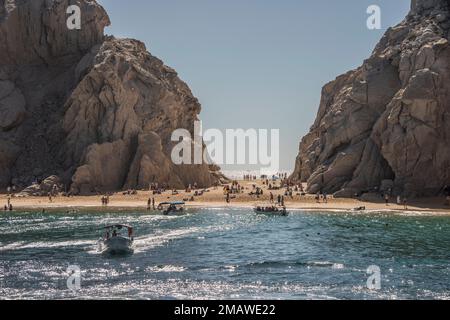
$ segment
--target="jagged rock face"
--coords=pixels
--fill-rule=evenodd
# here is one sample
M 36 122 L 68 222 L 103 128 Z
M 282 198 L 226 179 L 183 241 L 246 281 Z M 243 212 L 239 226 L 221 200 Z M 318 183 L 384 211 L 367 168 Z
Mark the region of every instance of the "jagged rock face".
M 185 83 L 178 78 L 176 72 L 148 53 L 142 43 L 134 40 L 121 40 L 109 38 L 102 45 L 96 54 L 88 55 L 82 62 L 93 58 L 88 72 L 79 83 L 65 105 L 64 130 L 67 134 L 65 158 L 66 165 L 84 163 L 75 171 L 72 188 L 76 191 L 92 187 L 100 189 L 141 188 L 148 187 L 150 182 L 166 183 L 175 187 L 182 187 L 194 181 L 203 186 L 211 185 L 213 181 L 207 165 L 179 168 L 172 164 L 170 154 L 174 145 L 171 141 L 172 132 L 176 129 L 183 128 L 193 131 L 193 124 L 200 110 L 200 106 Z M 78 66 L 77 70 L 85 69 L 85 66 Z
M 94 1 L 77 1 L 76 3 L 80 8 L 83 15 L 81 29 L 69 31 L 66 23 L 67 15 L 66 10 L 75 1 L 65 0 L 52 0 L 48 1 L 42 0 L 1 0 L 0 7 L 4 11 L 0 20 L 0 60 L 2 65 L 47 64 L 59 64 L 65 61 L 77 60 L 83 55 L 94 45 L 103 41 L 103 28 L 109 24 L 109 19 L 103 8 Z
M 294 173 L 291 179 L 308 182 L 309 191 L 314 193 L 320 190 L 340 196 L 352 196 L 356 193 L 379 189 L 392 179 L 394 193 L 416 196 L 437 195 L 450 181 L 450 48 L 449 44 L 450 16 L 448 0 L 414 0 L 412 4 L 410 13 L 403 22 L 387 31 L 369 59 L 359 68 L 339 77 L 324 87 L 317 118 L 309 133 L 302 139 Z
M 176 72 L 148 53 L 141 41 L 104 37 L 103 31 L 110 21 L 104 9 L 94 1 L 77 1 L 82 13 L 82 30 L 68 30 L 66 26 L 66 9 L 73 2 L 68 0 L 0 0 L 0 189 L 12 183 L 23 188 L 36 179 L 42 180 L 52 175 L 59 176 L 64 184 L 75 193 L 87 193 L 119 190 L 123 188 L 145 188 L 152 182 L 167 183 L 174 187 L 183 187 L 187 184 L 196 182 L 201 186 L 208 186 L 217 181 L 215 173 L 210 171 L 208 165 L 190 166 L 173 166 L 170 156 L 173 144 L 170 140 L 173 130 L 183 128 L 193 131 L 193 124 L 202 108 L 185 83 L 178 78 Z

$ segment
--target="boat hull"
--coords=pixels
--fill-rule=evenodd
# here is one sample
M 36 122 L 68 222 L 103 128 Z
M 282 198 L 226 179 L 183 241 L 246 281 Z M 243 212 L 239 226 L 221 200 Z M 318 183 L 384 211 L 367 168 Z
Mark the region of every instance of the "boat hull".
M 133 253 L 133 241 L 129 238 L 118 236 L 119 237 L 114 237 L 104 241 L 104 248 L 103 253 L 114 255 L 127 254 Z
M 171 215 L 175 216 L 179 215 L 183 215 L 186 213 L 182 210 L 180 211 L 163 211 L 163 215 Z
M 289 214 L 289 212 L 285 211 L 260 211 L 256 209 L 254 209 L 254 212 L 257 214 L 261 215 L 278 216 L 288 216 Z

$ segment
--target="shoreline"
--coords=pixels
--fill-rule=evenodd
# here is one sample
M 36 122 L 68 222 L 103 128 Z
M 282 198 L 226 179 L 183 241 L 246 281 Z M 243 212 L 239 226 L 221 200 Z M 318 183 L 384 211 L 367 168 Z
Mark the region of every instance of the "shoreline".
M 146 201 L 142 199 L 115 199 L 118 195 L 112 195 L 111 202 L 108 206 L 101 206 L 98 196 L 91 196 L 70 198 L 56 197 L 53 202 L 49 202 L 46 197 L 12 198 L 11 201 L 14 206 L 13 212 L 22 211 L 44 211 L 48 212 L 61 211 L 75 214 L 79 212 L 85 212 L 94 211 L 95 213 L 110 212 L 115 210 L 120 211 L 136 211 L 140 213 L 152 213 L 157 211 L 147 209 Z M 385 203 L 373 202 L 366 202 L 353 199 L 330 199 L 328 203 L 317 203 L 308 199 L 305 201 L 294 201 L 286 203 L 286 209 L 296 212 L 300 211 L 309 212 L 350 213 L 372 214 L 377 213 L 402 214 L 412 214 L 442 216 L 450 216 L 450 207 L 446 208 L 427 205 L 427 201 L 415 201 L 405 210 L 402 205 L 391 204 L 387 207 Z M 195 201 L 193 202 L 186 202 L 186 209 L 252 209 L 255 205 L 265 201 L 236 201 L 228 204 L 223 201 Z M 0 194 L 0 204 L 6 201 L 7 197 Z M 355 211 L 354 208 L 366 206 L 366 209 L 361 211 Z M 1 210 L 0 215 L 11 212 Z
M 368 195 L 364 199 L 328 197 L 326 204 L 322 198 L 318 204 L 314 194 L 301 195 L 297 193 L 290 196 L 285 196 L 285 189 L 272 190 L 260 180 L 254 181 L 238 181 L 243 191 L 239 193 L 230 194 L 230 203 L 227 203 L 223 188 L 211 188 L 187 192 L 183 190 L 176 190 L 175 194 L 170 190 L 155 195 L 152 191 L 136 191 L 133 195 L 126 192 L 118 192 L 110 195 L 108 206 L 103 206 L 101 201 L 102 195 L 77 196 L 65 197 L 60 195 L 52 197 L 51 202 L 49 197 L 39 197 L 35 196 L 25 197 L 17 197 L 13 195 L 10 199 L 14 211 L 24 211 L 28 210 L 37 211 L 84 211 L 107 212 L 112 210 L 125 211 L 152 212 L 147 209 L 149 199 L 154 199 L 156 207 L 160 202 L 184 201 L 188 209 L 202 208 L 239 209 L 251 209 L 258 205 L 265 206 L 270 204 L 270 193 L 275 200 L 280 196 L 284 196 L 286 209 L 293 211 L 340 212 L 344 213 L 355 212 L 367 213 L 376 212 L 387 212 L 399 214 L 405 213 L 450 216 L 450 206 L 445 206 L 445 199 L 441 197 L 414 199 L 408 200 L 408 207 L 405 211 L 404 206 L 393 203 L 395 199 L 391 198 L 388 207 L 382 197 L 374 194 Z M 2 207 L 7 204 L 8 198 L 7 194 L 0 194 L 0 215 L 5 212 Z M 257 187 L 264 193 L 259 196 L 254 195 L 253 192 Z M 365 210 L 359 211 L 353 209 L 365 206 Z

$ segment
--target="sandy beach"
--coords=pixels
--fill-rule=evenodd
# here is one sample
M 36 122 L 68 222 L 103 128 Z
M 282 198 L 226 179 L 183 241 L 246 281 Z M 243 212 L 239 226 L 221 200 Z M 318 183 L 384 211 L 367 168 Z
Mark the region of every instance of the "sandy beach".
M 240 208 L 246 207 L 250 208 L 260 204 L 269 204 L 270 192 L 272 192 L 275 198 L 279 195 L 284 195 L 285 189 L 269 191 L 267 186 L 263 185 L 261 181 L 239 181 L 240 185 L 245 187 L 245 193 L 233 195 L 230 204 L 226 202 L 222 187 L 208 189 L 200 196 L 194 196 L 195 191 L 187 193 L 183 190 L 178 190 L 178 195 L 173 195 L 171 191 L 167 191 L 160 195 L 155 195 L 150 191 L 137 191 L 137 194 L 129 195 L 122 192 L 116 193 L 110 196 L 110 201 L 107 207 L 102 207 L 101 200 L 101 195 L 65 197 L 61 196 L 53 197 L 51 203 L 48 197 L 31 197 L 21 198 L 12 196 L 11 200 L 14 210 L 71 209 L 91 209 L 107 211 L 112 208 L 146 211 L 148 198 L 155 198 L 156 205 L 161 202 L 174 201 L 182 201 L 194 197 L 194 201 L 186 201 L 186 208 L 200 207 L 207 208 L 219 207 Z M 413 199 L 409 200 L 407 211 L 403 205 L 397 205 L 394 198 L 391 198 L 388 207 L 382 197 L 374 196 L 368 201 L 353 199 L 336 198 L 329 197 L 326 204 L 322 199 L 317 203 L 314 195 L 307 195 L 303 196 L 294 193 L 293 198 L 285 197 L 285 204 L 288 209 L 320 211 L 348 211 L 360 207 L 365 207 L 367 211 L 383 211 L 402 212 L 406 211 L 440 215 L 450 215 L 450 207 L 445 205 L 445 198 L 435 198 Z M 264 194 L 258 198 L 249 194 L 252 190 L 254 184 L 262 189 Z M 7 203 L 8 196 L 4 194 L 0 196 L 1 208 Z

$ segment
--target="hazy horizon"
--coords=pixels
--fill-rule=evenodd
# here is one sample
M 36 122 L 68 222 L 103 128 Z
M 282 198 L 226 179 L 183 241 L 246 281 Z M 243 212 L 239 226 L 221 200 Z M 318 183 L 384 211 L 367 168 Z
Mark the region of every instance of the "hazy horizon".
M 317 114 L 322 86 L 334 79 L 339 75 L 357 67 L 367 58 L 388 27 L 395 25 L 404 18 L 410 8 L 410 0 L 387 1 L 351 0 L 340 3 L 331 0 L 305 1 L 284 0 L 279 2 L 259 0 L 240 1 L 232 0 L 226 2 L 199 0 L 192 2 L 177 0 L 164 1 L 160 0 L 124 2 L 109 0 L 99 0 L 110 16 L 112 25 L 105 32 L 116 36 L 134 38 L 144 42 L 148 50 L 178 72 L 180 78 L 186 82 L 202 105 L 201 119 L 205 128 L 232 129 L 243 128 L 280 129 L 280 170 L 292 170 L 301 137 L 307 133 Z M 372 4 L 379 5 L 382 11 L 382 30 L 370 30 L 366 27 L 367 7 Z M 234 167 L 222 166 L 224 170 L 239 170 Z

